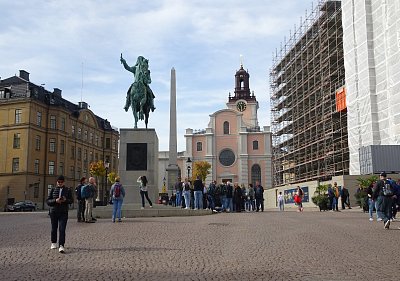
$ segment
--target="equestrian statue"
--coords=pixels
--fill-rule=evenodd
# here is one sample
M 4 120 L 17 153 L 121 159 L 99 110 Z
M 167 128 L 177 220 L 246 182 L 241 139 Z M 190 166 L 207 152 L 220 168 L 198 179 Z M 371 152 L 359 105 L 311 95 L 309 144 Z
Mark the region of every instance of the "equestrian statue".
M 133 73 L 134 77 L 134 81 L 129 88 L 127 92 L 125 108 L 123 109 L 127 112 L 131 106 L 135 122 L 134 128 L 136 129 L 138 120 L 145 120 L 146 130 L 147 128 L 150 109 L 153 113 L 155 109 L 154 104 L 154 100 L 155 96 L 149 86 L 151 82 L 150 71 L 148 68 L 148 60 L 143 57 L 144 56 L 139 56 L 135 65 L 131 67 L 127 64 L 121 53 L 120 61 L 123 65 L 126 70 Z

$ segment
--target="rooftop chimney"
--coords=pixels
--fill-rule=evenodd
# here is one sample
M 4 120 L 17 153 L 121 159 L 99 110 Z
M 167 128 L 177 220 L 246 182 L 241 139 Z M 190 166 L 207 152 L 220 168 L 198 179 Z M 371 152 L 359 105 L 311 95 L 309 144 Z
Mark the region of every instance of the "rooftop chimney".
M 86 102 L 82 102 L 82 101 L 78 103 L 79 108 L 82 109 L 88 109 L 88 104 Z
M 54 93 L 56 95 L 60 96 L 61 97 L 62 90 L 58 88 L 54 88 L 53 94 Z
M 24 70 L 20 70 L 20 72 L 19 77 L 27 81 L 29 81 L 29 72 L 28 72 Z

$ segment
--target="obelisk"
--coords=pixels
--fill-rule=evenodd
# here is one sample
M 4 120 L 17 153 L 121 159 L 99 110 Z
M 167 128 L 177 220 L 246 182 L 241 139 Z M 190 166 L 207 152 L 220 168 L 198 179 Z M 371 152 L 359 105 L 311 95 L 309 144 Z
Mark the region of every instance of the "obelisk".
M 170 99 L 170 125 L 169 148 L 169 163 L 167 168 L 168 178 L 168 190 L 173 190 L 175 184 L 178 179 L 178 174 L 179 168 L 177 164 L 177 120 L 176 115 L 177 117 L 176 104 L 176 75 L 175 70 L 173 67 L 171 70 L 171 76 Z

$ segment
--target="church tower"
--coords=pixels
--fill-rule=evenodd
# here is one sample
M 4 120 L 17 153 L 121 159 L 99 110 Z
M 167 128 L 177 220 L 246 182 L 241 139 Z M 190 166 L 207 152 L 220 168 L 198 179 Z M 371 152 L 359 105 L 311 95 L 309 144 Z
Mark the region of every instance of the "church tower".
M 250 127 L 257 127 L 258 125 L 257 111 L 259 106 L 254 93 L 250 92 L 249 80 L 250 76 L 248 72 L 243 68 L 243 64 L 241 62 L 240 68 L 235 75 L 235 87 L 234 94 L 233 98 L 229 92 L 229 100 L 227 104 L 228 108 L 239 112 L 243 114 L 243 119 L 246 124 Z

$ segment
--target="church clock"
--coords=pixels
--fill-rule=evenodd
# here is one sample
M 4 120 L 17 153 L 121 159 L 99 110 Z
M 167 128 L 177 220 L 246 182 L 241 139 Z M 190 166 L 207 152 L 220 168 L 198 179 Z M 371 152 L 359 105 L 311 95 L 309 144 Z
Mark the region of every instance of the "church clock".
M 243 112 L 246 108 L 246 103 L 242 101 L 239 101 L 236 105 L 236 106 L 238 110 L 238 111 Z

